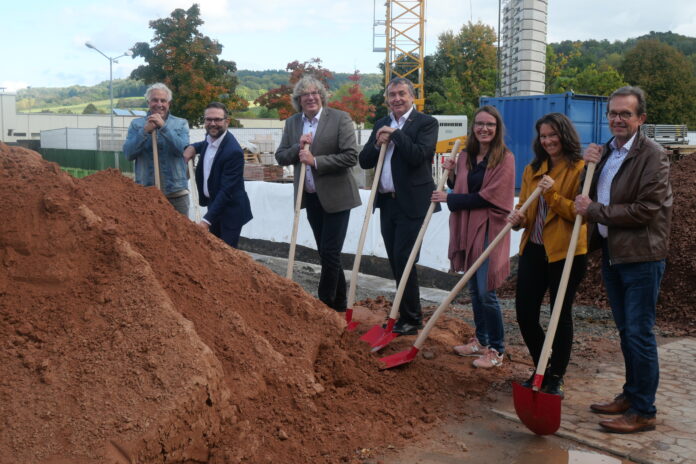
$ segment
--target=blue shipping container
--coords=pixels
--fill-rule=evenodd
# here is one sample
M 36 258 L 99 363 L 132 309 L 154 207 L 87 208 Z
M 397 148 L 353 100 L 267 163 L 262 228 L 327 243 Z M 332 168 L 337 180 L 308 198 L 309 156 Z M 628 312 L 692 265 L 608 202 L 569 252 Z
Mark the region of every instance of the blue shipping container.
M 579 134 L 583 148 L 592 143 L 606 143 L 611 136 L 606 115 L 606 103 L 608 98 L 603 96 L 577 95 L 571 92 L 561 94 L 541 95 L 510 97 L 480 97 L 480 105 L 490 105 L 496 107 L 502 115 L 506 129 L 505 143 L 515 155 L 516 167 L 516 189 L 520 188 L 524 169 L 534 158 L 532 144 L 536 135 L 535 124 L 538 119 L 547 113 L 556 112 L 564 114 L 573 122 Z

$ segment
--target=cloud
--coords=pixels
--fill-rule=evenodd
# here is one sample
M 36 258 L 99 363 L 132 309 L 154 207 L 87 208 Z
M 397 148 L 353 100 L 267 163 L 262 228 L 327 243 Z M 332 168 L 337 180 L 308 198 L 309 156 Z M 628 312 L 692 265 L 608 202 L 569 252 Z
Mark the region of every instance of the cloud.
M 15 81 L 0 81 L 0 88 L 4 88 L 4 92 L 9 93 L 14 93 L 19 90 L 28 87 L 29 84 L 27 82 Z

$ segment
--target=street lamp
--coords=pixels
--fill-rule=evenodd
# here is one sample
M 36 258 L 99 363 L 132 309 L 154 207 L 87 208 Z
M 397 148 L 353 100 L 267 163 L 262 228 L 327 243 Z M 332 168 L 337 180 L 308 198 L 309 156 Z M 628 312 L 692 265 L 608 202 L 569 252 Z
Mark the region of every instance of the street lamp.
M 126 56 L 131 56 L 132 52 L 129 50 L 118 56 L 114 57 L 110 57 L 105 54 L 89 42 L 85 42 L 85 46 L 96 51 L 102 55 L 109 60 L 110 66 L 109 92 L 110 94 L 110 139 L 112 146 L 113 144 L 114 125 L 113 114 L 113 69 L 113 63 L 118 63 L 116 60 L 119 58 Z M 115 153 L 116 167 L 118 170 L 118 159 Z

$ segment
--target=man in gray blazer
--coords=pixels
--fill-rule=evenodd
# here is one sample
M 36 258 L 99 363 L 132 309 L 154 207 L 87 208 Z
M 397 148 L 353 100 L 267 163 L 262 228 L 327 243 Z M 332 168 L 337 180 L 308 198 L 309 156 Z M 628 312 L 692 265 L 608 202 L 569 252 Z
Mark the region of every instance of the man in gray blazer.
M 351 169 L 357 162 L 357 150 L 354 127 L 349 115 L 342 111 L 326 107 L 328 96 L 325 86 L 314 77 L 305 76 L 295 85 L 292 96 L 292 105 L 299 112 L 286 120 L 281 142 L 275 156 L 280 165 L 294 165 L 294 189 L 297 196 L 301 162 L 306 165 L 306 175 L 301 208 L 306 208 L 307 216 L 315 238 L 322 266 L 318 292 L 318 298 L 328 306 L 339 312 L 345 311 L 347 306 L 346 283 L 340 257 L 347 230 L 351 209 L 362 204 Z

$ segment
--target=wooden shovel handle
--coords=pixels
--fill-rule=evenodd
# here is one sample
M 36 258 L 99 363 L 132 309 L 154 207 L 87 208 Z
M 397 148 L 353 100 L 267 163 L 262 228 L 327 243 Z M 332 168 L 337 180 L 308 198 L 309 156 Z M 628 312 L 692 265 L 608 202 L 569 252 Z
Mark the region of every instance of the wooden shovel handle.
M 513 227 L 512 223 L 508 223 L 498 234 L 478 258 L 466 272 L 433 314 L 420 334 L 413 346 L 420 350 L 427 337 L 441 315 L 449 306 L 456 296 L 485 261 L 496 246 Z M 518 211 L 523 214 L 533 201 L 536 200 L 541 193 L 541 188 L 537 187 L 521 207 Z
M 192 157 L 187 164 L 190 182 L 192 187 L 191 190 L 191 202 L 193 206 L 194 210 L 194 222 L 198 223 L 201 219 L 201 213 L 199 203 L 199 199 L 195 176 L 194 161 Z
M 437 202 L 431 202 L 420 230 L 412 249 L 400 280 L 396 295 L 393 302 L 389 317 L 391 319 L 395 319 L 398 313 L 399 307 L 404 294 L 409 275 L 414 264 L 428 226 L 436 206 Z M 437 191 L 442 191 L 449 173 L 449 169 L 444 170 L 437 186 Z M 461 141 L 457 138 L 450 156 L 451 159 L 456 159 L 459 149 Z
M 155 185 L 157 189 L 161 190 L 160 173 L 159 164 L 159 160 L 157 142 L 157 131 L 153 130 L 151 133 L 153 153 L 153 164 Z
M 535 374 L 543 377 L 551 352 L 552 346 L 561 312 L 564 299 L 571 271 L 583 218 L 578 214 L 575 219 L 574 225 L 557 293 L 554 303 L 542 350 Z M 589 163 L 587 169 L 582 191 L 582 195 L 588 195 L 595 169 L 595 163 Z M 534 388 L 536 391 L 539 387 L 535 385 Z
M 295 204 L 295 211 L 290 246 L 286 277 L 292 280 L 297 236 L 302 200 L 306 174 L 306 164 L 300 162 L 300 172 L 296 199 Z M 306 148 L 308 144 L 304 144 L 303 148 Z
M 366 206 L 364 219 L 362 228 L 351 275 L 349 290 L 347 298 L 347 308 L 352 308 L 355 301 L 357 282 L 363 248 L 367 231 L 372 213 L 375 196 L 379 186 L 379 182 L 386 152 L 388 144 L 381 144 L 380 151 L 377 164 L 375 168 L 374 177 L 368 203 Z

